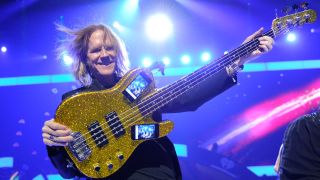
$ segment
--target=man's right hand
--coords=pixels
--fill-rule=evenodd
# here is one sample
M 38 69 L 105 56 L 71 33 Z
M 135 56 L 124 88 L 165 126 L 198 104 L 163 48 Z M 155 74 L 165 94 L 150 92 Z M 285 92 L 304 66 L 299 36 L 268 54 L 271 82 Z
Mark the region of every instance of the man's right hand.
M 67 127 L 58 123 L 54 122 L 54 119 L 46 120 L 42 128 L 42 135 L 44 144 L 48 145 L 49 146 L 67 146 L 69 142 L 73 141 L 75 139 L 71 136 L 72 130 Z

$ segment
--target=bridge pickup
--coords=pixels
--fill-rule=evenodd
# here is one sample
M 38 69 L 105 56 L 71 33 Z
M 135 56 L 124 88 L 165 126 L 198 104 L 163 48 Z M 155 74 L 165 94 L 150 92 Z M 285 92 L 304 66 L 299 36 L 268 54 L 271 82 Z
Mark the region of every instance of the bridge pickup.
M 95 121 L 95 122 L 88 126 L 88 131 L 89 131 L 97 146 L 100 148 L 106 145 L 107 143 L 108 145 L 108 141 L 107 138 L 98 121 Z
M 91 152 L 92 152 L 90 148 L 87 144 L 86 140 L 84 138 L 81 134 L 80 132 L 76 132 L 72 133 L 74 140 L 68 144 L 68 147 L 72 153 L 77 159 L 77 160 L 81 162 L 82 161 L 88 158 L 89 155 L 90 157 Z
M 105 117 L 106 120 L 115 137 L 118 138 L 125 134 L 125 129 L 124 129 L 122 124 L 116 112 L 112 112 L 108 114 Z

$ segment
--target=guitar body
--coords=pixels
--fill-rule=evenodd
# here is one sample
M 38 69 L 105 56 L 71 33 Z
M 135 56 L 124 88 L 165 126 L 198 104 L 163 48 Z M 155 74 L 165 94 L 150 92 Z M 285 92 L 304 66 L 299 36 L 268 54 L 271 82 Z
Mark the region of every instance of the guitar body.
M 100 91 L 90 92 L 86 92 L 75 95 L 67 99 L 60 104 L 56 111 L 55 121 L 68 127 L 73 131 L 74 141 L 65 148 L 68 154 L 78 169 L 84 174 L 89 177 L 96 178 L 103 178 L 109 176 L 121 168 L 129 158 L 134 151 L 139 145 L 148 139 L 142 139 L 134 140 L 134 125 L 144 125 L 149 124 L 158 126 L 157 138 L 165 136 L 173 129 L 173 122 L 169 121 L 159 123 L 153 120 L 150 114 L 143 114 L 137 104 L 143 99 L 155 92 L 154 80 L 151 73 L 144 69 L 134 69 L 126 74 L 113 88 Z M 127 97 L 126 89 L 133 84 L 139 75 L 143 75 L 149 82 L 138 98 L 133 101 Z

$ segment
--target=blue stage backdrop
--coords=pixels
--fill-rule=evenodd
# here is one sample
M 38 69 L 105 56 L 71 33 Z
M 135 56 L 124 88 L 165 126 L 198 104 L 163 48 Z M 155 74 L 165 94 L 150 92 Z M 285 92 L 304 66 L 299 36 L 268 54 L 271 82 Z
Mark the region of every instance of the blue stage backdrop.
M 158 87 L 163 87 L 188 74 L 212 60 L 216 60 L 224 54 L 240 45 L 246 37 L 261 27 L 269 31 L 273 19 L 285 15 L 282 11 L 285 7 L 301 2 L 292 0 L 275 1 L 226 0 L 206 1 L 178 0 L 174 1 L 166 0 L 126 0 L 122 1 L 110 0 L 84 0 L 56 1 L 19 0 L 1 2 L 0 31 L 0 94 L 1 98 L 0 157 L 0 179 L 62 179 L 50 162 L 42 140 L 41 129 L 45 121 L 54 117 L 55 111 L 61 100 L 61 95 L 80 86 L 72 77 L 71 66 L 66 58 L 56 59 L 55 47 L 67 36 L 56 30 L 54 22 L 74 29 L 92 23 L 104 23 L 110 25 L 126 43 L 132 67 L 143 67 L 160 60 L 167 64 L 164 76 L 156 72 L 155 79 Z M 320 35 L 320 23 L 318 21 L 298 28 L 277 39 L 273 51 L 248 63 L 238 75 L 238 84 L 206 103 L 195 111 L 172 114 L 164 114 L 165 119 L 173 120 L 176 128 L 168 135 L 174 143 L 178 154 L 184 179 L 234 179 L 238 177 L 245 179 L 278 179 L 272 170 L 285 129 L 290 122 L 302 115 L 319 109 L 320 99 L 320 52 L 318 46 Z M 166 40 L 156 42 L 149 38 L 145 28 L 148 17 L 158 13 L 166 14 L 171 20 L 172 33 Z M 320 12 L 320 1 L 309 1 L 309 8 Z M 294 13 L 293 9 L 288 13 Z

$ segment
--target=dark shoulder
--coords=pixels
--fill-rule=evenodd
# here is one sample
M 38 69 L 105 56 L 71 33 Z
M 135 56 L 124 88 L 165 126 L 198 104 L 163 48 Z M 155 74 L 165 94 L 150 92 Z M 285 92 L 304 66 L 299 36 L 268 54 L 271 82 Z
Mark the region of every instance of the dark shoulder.
M 78 88 L 74 90 L 67 92 L 62 95 L 62 100 L 64 100 L 79 93 L 87 91 L 88 88 L 86 87 L 81 87 L 79 88 Z
M 306 115 L 306 119 L 307 118 L 314 120 L 320 120 L 320 111 L 316 111 L 318 112 L 314 112 L 310 114 Z
M 303 115 L 296 120 L 298 122 L 304 122 L 315 121 L 319 121 L 320 119 L 320 111 L 317 111 L 315 112 Z

